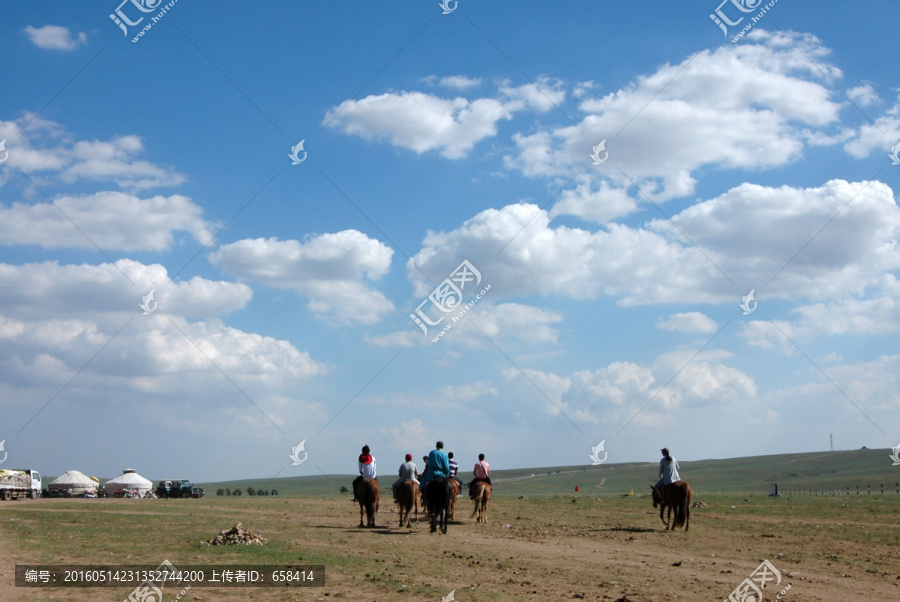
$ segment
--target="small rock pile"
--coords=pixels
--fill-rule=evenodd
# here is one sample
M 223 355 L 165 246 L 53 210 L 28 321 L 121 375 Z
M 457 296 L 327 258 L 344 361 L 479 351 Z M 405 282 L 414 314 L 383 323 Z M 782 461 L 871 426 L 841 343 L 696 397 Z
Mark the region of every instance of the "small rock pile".
M 702 501 L 698 501 L 693 503 L 691 507 L 694 508 L 700 508 L 705 507 L 708 505 Z
M 238 522 L 232 529 L 221 531 L 219 535 L 208 541 L 208 545 L 262 545 L 268 541 L 261 536 L 259 532 L 252 532 L 244 528 L 242 523 Z

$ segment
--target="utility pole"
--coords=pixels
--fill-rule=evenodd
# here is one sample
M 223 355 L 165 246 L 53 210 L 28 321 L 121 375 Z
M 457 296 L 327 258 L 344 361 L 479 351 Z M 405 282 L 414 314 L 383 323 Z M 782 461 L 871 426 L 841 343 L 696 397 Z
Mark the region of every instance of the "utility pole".
M 830 451 L 833 452 L 833 434 L 830 434 Z

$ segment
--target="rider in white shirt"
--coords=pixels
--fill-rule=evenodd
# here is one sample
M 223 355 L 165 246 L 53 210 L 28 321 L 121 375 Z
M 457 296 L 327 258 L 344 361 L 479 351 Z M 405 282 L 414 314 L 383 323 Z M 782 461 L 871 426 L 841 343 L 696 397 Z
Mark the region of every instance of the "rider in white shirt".
M 680 480 L 679 472 L 678 471 L 679 467 L 676 459 L 670 455 L 668 448 L 663 448 L 661 452 L 663 456 L 659 463 L 659 480 L 654 487 L 661 495 L 663 488 L 667 485 Z

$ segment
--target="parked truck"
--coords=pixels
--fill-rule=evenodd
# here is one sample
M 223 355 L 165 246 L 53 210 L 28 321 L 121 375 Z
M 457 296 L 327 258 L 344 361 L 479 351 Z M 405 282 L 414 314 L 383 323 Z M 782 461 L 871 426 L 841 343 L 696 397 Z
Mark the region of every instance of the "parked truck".
M 5 501 L 27 497 L 33 499 L 41 496 L 41 476 L 37 471 L 28 469 L 2 469 L 0 472 L 0 499 Z
M 160 498 L 194 498 L 205 497 L 205 489 L 194 487 L 190 480 L 167 480 L 160 482 L 156 490 L 156 495 Z

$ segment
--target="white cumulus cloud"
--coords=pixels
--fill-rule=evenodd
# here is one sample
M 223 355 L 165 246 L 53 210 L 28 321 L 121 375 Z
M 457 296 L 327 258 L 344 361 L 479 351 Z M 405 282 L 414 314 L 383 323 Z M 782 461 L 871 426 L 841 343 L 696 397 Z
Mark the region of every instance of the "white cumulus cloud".
M 842 106 L 830 85 L 820 80 L 820 71 L 777 34 L 759 33 L 752 44 L 730 45 L 703 51 L 676 64 L 666 64 L 649 75 L 638 77 L 630 85 L 599 98 L 588 97 L 586 88 L 579 88 L 583 118 L 577 127 L 568 126 L 515 135 L 516 152 L 505 158 L 507 166 L 532 177 L 569 175 L 581 165 L 596 170 L 622 187 L 636 182 L 650 198 L 661 201 L 690 194 L 695 186 L 694 172 L 705 165 L 752 169 L 780 166 L 800 158 L 810 129 L 820 130 L 836 123 Z M 832 79 L 840 77 L 840 71 L 825 61 L 828 52 L 815 37 L 795 35 L 795 40 Z M 601 168 L 590 166 L 591 147 L 606 138 L 610 160 Z
M 67 27 L 52 25 L 47 25 L 38 28 L 28 25 L 24 31 L 29 37 L 30 41 L 38 47 L 44 49 L 71 51 L 79 46 L 87 43 L 87 35 L 83 32 L 79 32 L 75 37 Z
M 70 248 L 98 248 L 105 249 L 164 251 L 172 247 L 176 232 L 185 231 L 203 245 L 213 236 L 213 225 L 203 219 L 203 209 L 186 197 L 179 195 L 159 196 L 143 199 L 126 193 L 105 191 L 87 195 L 58 197 L 51 203 L 28 204 L 16 202 L 9 206 L 0 205 L 0 245 L 36 245 L 47 249 Z
M 716 331 L 717 327 L 717 323 L 708 316 L 700 312 L 685 312 L 672 314 L 665 319 L 657 322 L 656 327 L 662 330 L 691 333 L 711 333 Z
M 269 239 L 246 239 L 224 245 L 209 257 L 211 262 L 239 278 L 259 282 L 277 288 L 292 290 L 307 298 L 309 309 L 319 317 L 341 323 L 373 323 L 379 321 L 383 315 L 393 310 L 393 304 L 380 292 L 367 284 L 365 280 L 376 281 L 388 272 L 393 251 L 386 245 L 355 230 L 309 236 L 305 241 Z

